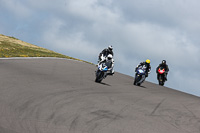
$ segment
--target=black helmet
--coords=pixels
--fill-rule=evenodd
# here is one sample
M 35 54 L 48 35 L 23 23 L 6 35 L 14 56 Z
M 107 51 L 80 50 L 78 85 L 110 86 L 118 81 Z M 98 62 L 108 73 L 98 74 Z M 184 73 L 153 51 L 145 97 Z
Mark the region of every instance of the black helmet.
M 166 60 L 162 60 L 162 64 L 166 64 Z

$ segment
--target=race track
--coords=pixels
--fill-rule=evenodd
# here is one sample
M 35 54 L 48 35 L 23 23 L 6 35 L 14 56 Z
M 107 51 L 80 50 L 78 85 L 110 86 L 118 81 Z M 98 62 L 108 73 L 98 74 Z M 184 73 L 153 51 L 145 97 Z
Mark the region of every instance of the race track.
M 0 59 L 0 133 L 200 133 L 200 98 L 151 83 L 146 82 L 139 87 L 133 85 L 133 77 L 117 73 L 113 76 L 109 76 L 101 83 L 94 83 L 96 66 L 73 60 L 50 58 L 37 58 L 35 59 Z

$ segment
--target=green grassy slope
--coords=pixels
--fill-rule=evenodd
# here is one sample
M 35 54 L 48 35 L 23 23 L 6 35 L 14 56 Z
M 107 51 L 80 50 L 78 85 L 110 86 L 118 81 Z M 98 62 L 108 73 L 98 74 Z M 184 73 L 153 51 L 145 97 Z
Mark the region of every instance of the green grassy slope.
M 57 53 L 53 51 L 40 47 L 36 46 L 37 45 L 30 44 L 20 40 L 13 37 L 11 37 L 0 34 L 0 58 L 17 57 L 53 57 L 64 58 L 77 60 L 89 63 L 89 62 L 78 59 Z

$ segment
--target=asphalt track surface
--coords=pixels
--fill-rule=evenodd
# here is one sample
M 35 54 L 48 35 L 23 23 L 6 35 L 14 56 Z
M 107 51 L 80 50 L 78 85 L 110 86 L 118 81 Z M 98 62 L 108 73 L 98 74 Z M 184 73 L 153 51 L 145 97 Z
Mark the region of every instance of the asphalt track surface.
M 133 85 L 133 77 L 117 73 L 104 79 L 102 83 L 94 83 L 96 66 L 77 61 L 62 59 L 10 59 L 8 60 L 0 60 L 0 133 L 200 133 L 200 98 L 147 82 L 143 83 L 141 88 Z

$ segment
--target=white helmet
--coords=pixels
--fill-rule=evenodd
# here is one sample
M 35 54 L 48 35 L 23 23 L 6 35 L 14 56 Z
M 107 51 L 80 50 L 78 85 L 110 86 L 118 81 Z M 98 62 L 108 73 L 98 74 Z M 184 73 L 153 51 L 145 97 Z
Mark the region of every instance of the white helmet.
M 109 51 L 110 50 L 113 50 L 113 48 L 111 44 L 110 46 L 108 46 Z
M 107 57 L 108 60 L 111 60 L 113 57 L 110 53 Z

